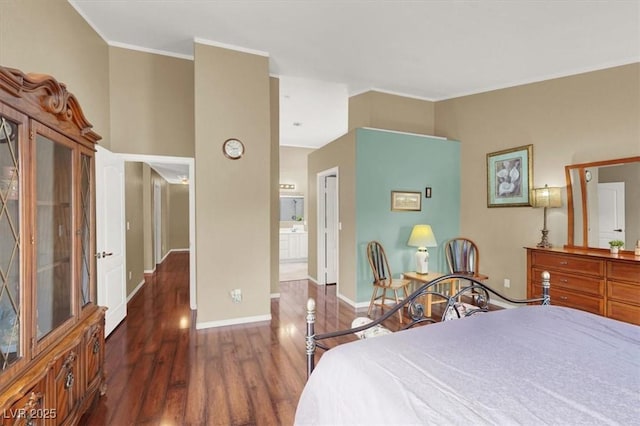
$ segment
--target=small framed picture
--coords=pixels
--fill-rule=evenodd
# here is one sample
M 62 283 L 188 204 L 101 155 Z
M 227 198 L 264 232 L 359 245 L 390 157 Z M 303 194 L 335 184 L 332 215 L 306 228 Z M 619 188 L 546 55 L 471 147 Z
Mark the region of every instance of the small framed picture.
M 532 185 L 532 163 L 533 145 L 528 145 L 487 154 L 487 203 L 488 207 L 498 207 L 531 206 L 530 196 Z
M 391 191 L 391 211 L 421 211 L 421 192 L 403 191 Z

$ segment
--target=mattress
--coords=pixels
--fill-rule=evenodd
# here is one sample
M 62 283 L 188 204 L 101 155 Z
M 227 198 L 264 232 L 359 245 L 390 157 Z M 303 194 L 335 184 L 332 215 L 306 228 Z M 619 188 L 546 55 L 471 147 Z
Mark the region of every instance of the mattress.
M 552 424 L 637 424 L 640 414 L 640 327 L 572 309 L 554 306 L 527 306 L 485 313 L 463 319 L 433 324 L 370 339 L 344 344 L 330 350 L 322 356 L 301 394 L 295 417 L 295 424 L 332 425 L 383 424 L 387 425 Z

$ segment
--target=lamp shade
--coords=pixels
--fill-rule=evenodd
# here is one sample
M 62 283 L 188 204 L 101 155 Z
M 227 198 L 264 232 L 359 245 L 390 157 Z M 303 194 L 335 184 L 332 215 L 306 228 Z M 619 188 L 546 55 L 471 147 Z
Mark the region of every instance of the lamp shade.
M 532 205 L 537 208 L 542 207 L 556 208 L 562 206 L 561 192 L 561 188 L 557 187 L 548 187 L 546 184 L 544 188 L 539 188 L 533 189 L 532 199 Z
M 434 234 L 430 225 L 420 224 L 422 225 L 415 225 L 412 230 L 410 237 L 407 244 L 413 247 L 437 247 L 437 242 L 435 238 Z

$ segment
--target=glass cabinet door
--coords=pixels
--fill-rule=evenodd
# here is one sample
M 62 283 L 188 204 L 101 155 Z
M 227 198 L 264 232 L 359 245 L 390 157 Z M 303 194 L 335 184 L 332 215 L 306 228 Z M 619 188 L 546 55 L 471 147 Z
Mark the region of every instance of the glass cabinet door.
M 80 250 L 81 259 L 80 270 L 80 296 L 81 306 L 84 307 L 92 303 L 96 305 L 96 298 L 97 296 L 95 270 L 96 272 L 95 244 L 94 203 L 93 182 L 93 157 L 87 154 L 81 153 L 80 158 Z
M 20 146 L 18 134 L 21 123 L 10 118 L 0 110 L 0 373 L 7 370 L 23 356 L 23 348 L 21 348 L 21 317 L 21 287 L 23 280 L 21 273 L 21 232 L 19 178 L 21 174 L 19 155 Z
M 72 266 L 73 244 L 73 183 L 72 179 L 73 151 L 69 146 L 37 133 L 35 143 L 35 179 L 36 259 L 35 290 L 34 294 L 36 310 L 36 336 L 40 339 L 59 327 L 74 315 L 73 296 Z

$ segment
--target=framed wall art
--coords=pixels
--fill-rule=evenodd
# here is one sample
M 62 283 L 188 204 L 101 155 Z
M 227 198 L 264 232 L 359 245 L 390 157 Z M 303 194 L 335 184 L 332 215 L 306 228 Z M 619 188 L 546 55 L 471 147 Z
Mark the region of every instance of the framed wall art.
M 487 165 L 487 207 L 500 207 L 531 206 L 530 196 L 533 178 L 532 176 L 533 144 L 486 154 Z
M 391 191 L 391 211 L 421 211 L 421 200 L 422 192 L 395 191 Z

